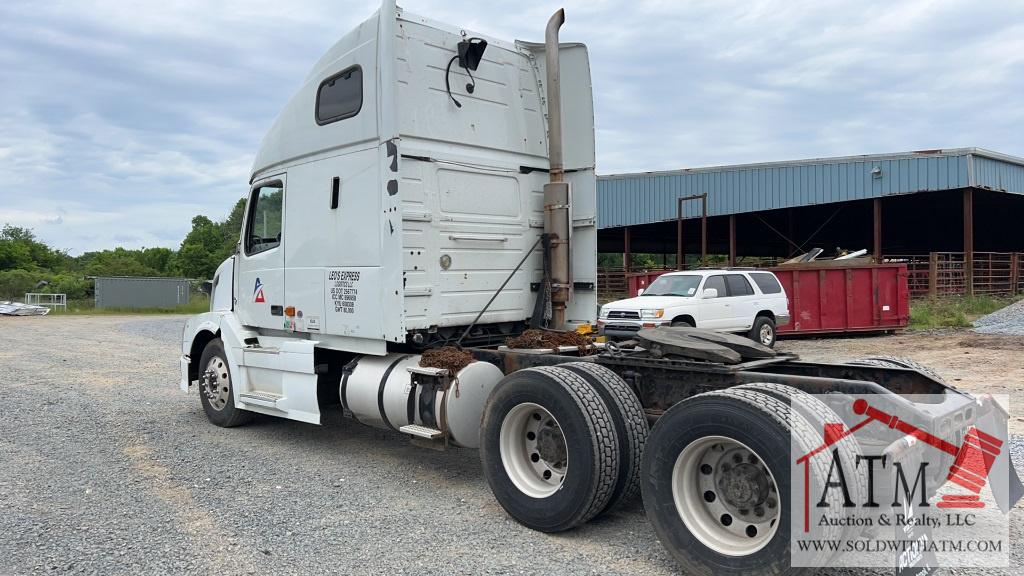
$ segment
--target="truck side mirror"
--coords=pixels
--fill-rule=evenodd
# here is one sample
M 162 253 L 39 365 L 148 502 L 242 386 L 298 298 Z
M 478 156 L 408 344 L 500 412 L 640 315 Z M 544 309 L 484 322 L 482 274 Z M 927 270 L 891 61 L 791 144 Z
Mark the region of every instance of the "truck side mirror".
M 645 289 L 641 288 L 637 290 L 637 296 L 642 296 L 644 292 L 644 290 Z
M 718 297 L 718 292 L 716 288 L 706 288 L 703 292 L 702 297 L 705 299 L 712 299 Z

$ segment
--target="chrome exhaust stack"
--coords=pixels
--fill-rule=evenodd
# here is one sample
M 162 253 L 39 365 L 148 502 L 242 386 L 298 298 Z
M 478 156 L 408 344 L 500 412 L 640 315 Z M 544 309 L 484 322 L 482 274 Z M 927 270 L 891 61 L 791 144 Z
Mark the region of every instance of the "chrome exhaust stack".
M 548 120 L 549 170 L 550 181 L 544 187 L 545 233 L 549 238 L 551 275 L 551 328 L 564 329 L 566 320 L 566 306 L 571 297 L 570 237 L 571 231 L 571 196 L 569 183 L 565 182 L 563 155 L 562 122 L 560 91 L 559 50 L 559 30 L 565 20 L 564 9 L 560 9 L 551 16 L 547 25 L 545 37 L 546 83 Z

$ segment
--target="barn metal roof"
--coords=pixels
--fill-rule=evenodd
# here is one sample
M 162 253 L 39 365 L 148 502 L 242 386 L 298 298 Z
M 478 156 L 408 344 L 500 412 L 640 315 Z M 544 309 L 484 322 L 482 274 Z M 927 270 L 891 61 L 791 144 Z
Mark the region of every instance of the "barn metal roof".
M 676 219 L 677 197 L 708 193 L 708 215 L 715 216 L 864 199 L 895 195 L 973 187 L 1024 195 L 1024 159 L 979 148 L 957 148 L 885 154 L 839 157 L 689 169 L 670 171 L 598 176 L 598 228 L 608 228 Z M 699 202 L 687 202 L 684 206 L 686 217 L 700 216 Z

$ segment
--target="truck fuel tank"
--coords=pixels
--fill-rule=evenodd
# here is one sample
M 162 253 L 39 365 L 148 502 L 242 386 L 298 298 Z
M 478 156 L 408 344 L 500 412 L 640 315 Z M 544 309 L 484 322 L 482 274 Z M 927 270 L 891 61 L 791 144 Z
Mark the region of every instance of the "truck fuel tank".
M 480 421 L 484 406 L 492 390 L 504 376 L 500 369 L 490 363 L 475 361 L 460 370 L 454 377 L 425 378 L 425 369 L 419 367 L 421 355 L 392 353 L 384 356 L 359 356 L 347 365 L 340 384 L 340 395 L 345 411 L 359 422 L 379 428 L 400 431 L 401 427 L 413 424 L 446 433 L 450 442 L 461 447 L 474 448 L 479 446 Z

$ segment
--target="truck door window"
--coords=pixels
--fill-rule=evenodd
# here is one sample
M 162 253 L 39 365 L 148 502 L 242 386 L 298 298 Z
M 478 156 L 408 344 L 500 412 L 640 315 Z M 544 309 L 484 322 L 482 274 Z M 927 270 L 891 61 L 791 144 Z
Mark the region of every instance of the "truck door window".
M 323 125 L 355 116 L 361 108 L 363 96 L 362 77 L 361 67 L 355 66 L 347 69 L 324 80 L 320 85 L 317 93 L 316 112 L 316 120 L 319 125 Z
M 725 277 L 721 275 L 709 276 L 705 282 L 704 289 L 713 288 L 717 290 L 719 299 L 720 298 L 728 296 L 726 286 Z
M 250 201 L 250 208 L 246 224 L 245 245 L 245 251 L 248 256 L 272 249 L 280 245 L 282 232 L 283 198 L 283 188 L 280 182 L 276 182 L 261 186 L 253 191 Z
M 750 284 L 742 274 L 730 274 L 725 276 L 729 291 L 729 296 L 733 297 L 751 295 L 753 294 L 753 290 Z

